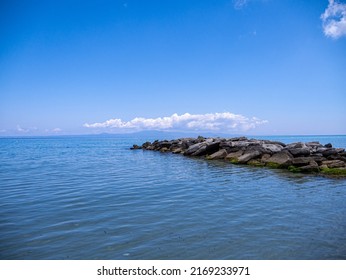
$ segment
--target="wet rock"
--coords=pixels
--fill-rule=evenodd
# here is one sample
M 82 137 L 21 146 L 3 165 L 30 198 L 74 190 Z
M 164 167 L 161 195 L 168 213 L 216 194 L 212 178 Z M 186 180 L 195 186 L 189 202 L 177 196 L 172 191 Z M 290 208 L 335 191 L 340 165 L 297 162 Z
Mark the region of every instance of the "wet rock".
M 310 157 L 299 157 L 297 158 L 293 158 L 292 161 L 292 165 L 296 166 L 300 167 L 298 166 L 303 166 L 307 165 L 312 161 L 314 161 L 314 158 Z
M 332 148 L 332 144 L 330 143 L 326 144 L 323 146 L 327 148 Z
M 194 152 L 190 155 L 193 156 L 201 156 L 206 154 L 207 145 L 205 143 L 201 143 L 204 144 L 200 146 L 197 151 Z
M 278 167 L 282 168 L 283 167 L 287 167 L 292 164 L 293 156 L 286 151 L 281 151 L 281 152 L 274 154 L 267 160 L 265 161 L 267 165 L 274 167 Z
M 255 159 L 251 159 L 253 160 L 249 160 L 247 163 L 248 165 L 255 166 L 264 166 L 265 164 L 259 160 Z
M 243 155 L 242 155 L 238 158 L 238 162 L 241 163 L 246 163 L 250 160 L 260 156 L 262 154 L 261 150 L 257 149 L 253 149 L 251 150 L 246 150 Z
M 327 166 L 329 168 L 334 168 L 345 167 L 346 165 L 344 161 L 338 160 L 330 160 L 326 161 L 322 161 L 322 165 Z
M 133 147 L 130 148 L 131 150 L 142 149 L 142 147 L 135 144 L 134 143 Z
M 145 149 L 151 145 L 151 142 L 146 142 L 142 144 L 142 147 Z
M 211 160 L 220 159 L 224 159 L 227 155 L 227 151 L 224 149 L 222 149 L 218 151 L 208 156 L 207 155 L 207 159 Z
M 207 145 L 203 143 L 196 143 L 198 144 L 194 144 L 188 147 L 188 148 L 184 153 L 184 155 L 191 155 L 201 148 Z
M 299 168 L 301 172 L 308 173 L 310 173 L 319 172 L 319 168 L 317 163 L 315 161 L 311 161 L 310 160 L 309 165 L 303 166 Z
M 264 153 L 266 154 L 263 154 L 261 158 L 261 162 L 266 163 L 267 161 L 271 156 L 271 154 Z
M 238 159 L 242 154 L 243 156 L 243 152 L 244 151 L 240 150 L 239 151 L 231 153 L 228 154 L 225 158 L 225 159 L 230 160 L 234 160 L 238 161 Z
M 215 142 L 211 142 L 207 144 L 206 149 L 206 154 L 212 154 L 218 151 L 220 147 L 220 141 L 213 141 Z
M 172 152 L 174 154 L 178 154 L 183 152 L 183 149 L 180 147 L 173 149 Z

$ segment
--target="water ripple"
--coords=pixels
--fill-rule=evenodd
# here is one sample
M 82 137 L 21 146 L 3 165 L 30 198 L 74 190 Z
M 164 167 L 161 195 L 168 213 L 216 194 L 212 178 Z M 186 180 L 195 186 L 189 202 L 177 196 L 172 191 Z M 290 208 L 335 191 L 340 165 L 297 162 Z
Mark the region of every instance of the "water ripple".
M 233 165 L 220 161 L 211 161 L 149 151 L 131 151 L 127 148 L 137 141 L 127 138 L 70 137 L 64 138 L 0 139 L 0 184 L 1 189 L 0 206 L 0 259 L 346 259 L 346 208 L 345 203 L 346 181 L 289 173 L 284 171 Z

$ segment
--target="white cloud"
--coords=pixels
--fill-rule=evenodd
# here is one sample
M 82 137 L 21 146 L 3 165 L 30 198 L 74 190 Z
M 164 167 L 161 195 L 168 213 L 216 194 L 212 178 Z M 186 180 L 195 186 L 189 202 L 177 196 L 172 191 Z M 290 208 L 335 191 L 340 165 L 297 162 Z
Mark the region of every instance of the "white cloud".
M 249 0 L 233 0 L 233 4 L 235 9 L 240 9 L 247 5 L 247 4 Z
M 224 113 L 193 114 L 186 113 L 182 115 L 174 114 L 168 117 L 150 118 L 141 118 L 137 117 L 129 121 L 124 121 L 120 119 L 112 119 L 99 123 L 85 123 L 83 127 L 92 128 L 104 129 L 106 128 L 126 130 L 148 130 L 152 129 L 159 130 L 195 131 L 218 131 L 225 132 L 246 131 L 268 122 L 255 117 L 249 118 L 242 115 L 226 112 Z
M 339 3 L 338 1 L 330 0 L 329 0 L 329 4 L 327 8 L 321 16 L 323 27 L 324 34 L 328 37 L 330 37 L 336 39 L 342 36 L 346 35 L 346 4 L 344 3 Z
M 57 133 L 62 132 L 62 129 L 58 128 L 54 128 L 52 131 L 52 132 Z
M 25 129 L 23 128 L 19 125 L 17 125 L 16 128 L 17 132 L 24 133 L 28 133 L 29 131 L 29 129 Z

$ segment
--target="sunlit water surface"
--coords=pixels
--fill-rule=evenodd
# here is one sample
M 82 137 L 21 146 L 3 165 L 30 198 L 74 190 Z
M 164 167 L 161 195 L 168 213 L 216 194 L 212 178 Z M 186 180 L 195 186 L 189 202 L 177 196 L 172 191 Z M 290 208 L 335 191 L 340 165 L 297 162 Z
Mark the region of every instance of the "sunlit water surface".
M 93 137 L 15 138 L 0 139 L 0 259 L 346 259 L 346 180 L 294 174 L 285 171 L 234 165 L 220 161 L 210 161 L 157 152 L 128 149 L 135 143 L 139 144 L 147 140 L 127 137 Z M 324 144 L 330 142 L 337 147 L 346 147 L 346 136 L 318 137 L 270 137 L 276 140 L 287 142 L 319 140 Z

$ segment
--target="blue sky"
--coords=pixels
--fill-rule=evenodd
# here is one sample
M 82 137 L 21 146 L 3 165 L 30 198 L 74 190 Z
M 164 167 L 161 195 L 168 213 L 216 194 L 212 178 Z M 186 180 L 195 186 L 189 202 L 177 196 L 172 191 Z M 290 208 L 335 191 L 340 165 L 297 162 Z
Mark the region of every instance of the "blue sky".
M 327 0 L 222 0 L 214 1 L 180 0 L 72 1 L 8 1 L 0 2 L 0 135 L 34 135 L 83 134 L 107 132 L 126 132 L 150 129 L 188 131 L 212 131 L 228 133 L 260 135 L 283 134 L 346 134 L 346 2 Z

